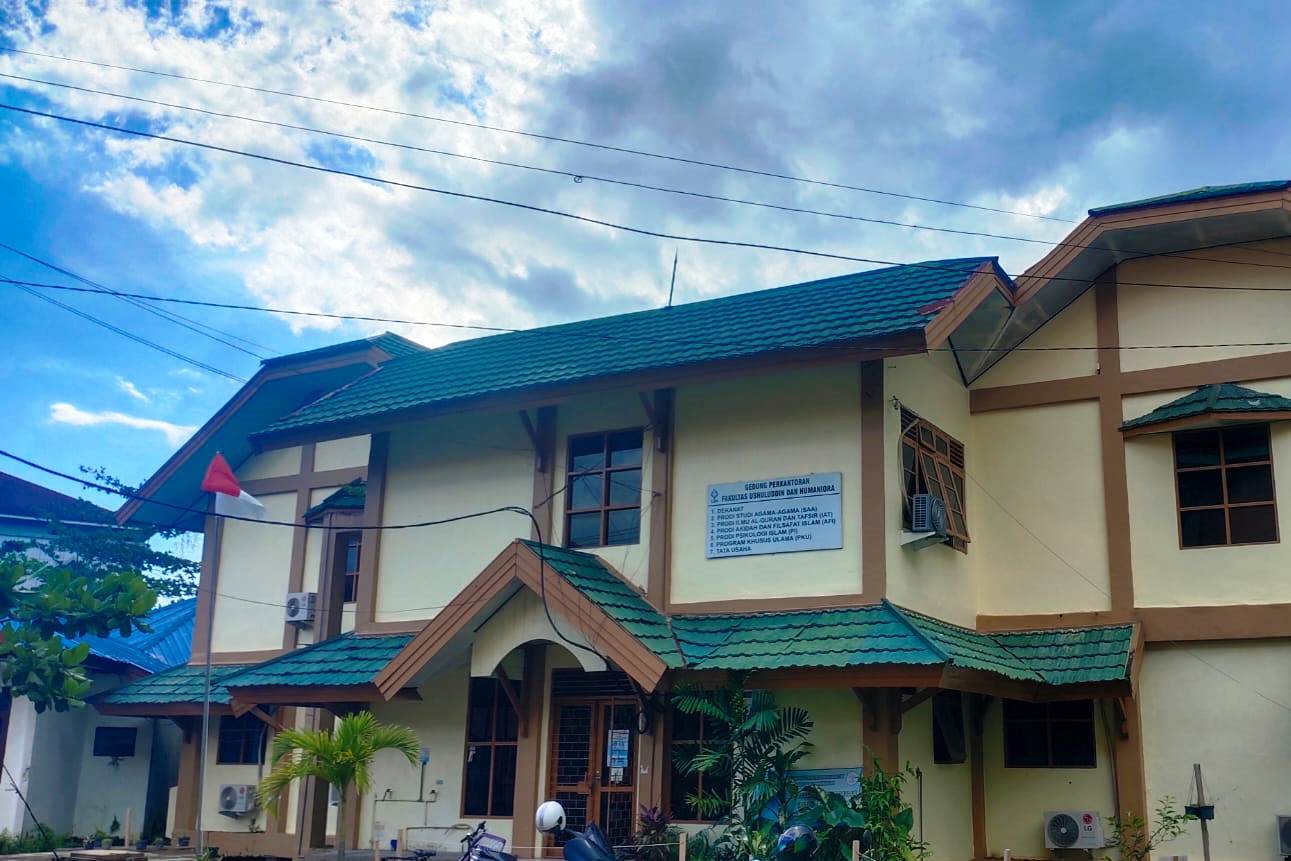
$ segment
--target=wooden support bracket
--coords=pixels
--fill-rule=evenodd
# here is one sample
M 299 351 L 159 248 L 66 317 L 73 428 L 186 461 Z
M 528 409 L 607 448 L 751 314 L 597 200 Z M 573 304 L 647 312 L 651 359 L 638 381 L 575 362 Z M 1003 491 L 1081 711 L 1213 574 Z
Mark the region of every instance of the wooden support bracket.
M 927 687 L 902 700 L 900 708 L 901 713 L 907 712 L 929 699 L 938 692 L 938 688 Z

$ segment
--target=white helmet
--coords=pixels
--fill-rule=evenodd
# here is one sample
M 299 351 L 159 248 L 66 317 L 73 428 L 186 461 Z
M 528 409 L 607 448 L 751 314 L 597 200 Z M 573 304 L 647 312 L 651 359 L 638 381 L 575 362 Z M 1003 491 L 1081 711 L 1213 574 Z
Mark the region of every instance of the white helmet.
M 566 814 L 562 805 L 555 801 L 546 801 L 538 807 L 535 817 L 535 825 L 539 832 L 550 834 L 559 834 L 565 830 L 566 822 Z

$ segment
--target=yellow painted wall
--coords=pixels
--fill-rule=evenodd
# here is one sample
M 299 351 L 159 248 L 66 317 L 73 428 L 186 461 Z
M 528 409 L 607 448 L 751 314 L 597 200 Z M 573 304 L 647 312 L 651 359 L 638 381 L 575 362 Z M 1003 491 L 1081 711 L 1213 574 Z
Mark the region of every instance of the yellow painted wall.
M 922 818 L 924 840 L 930 847 L 930 857 L 940 859 L 968 859 L 973 857 L 971 800 L 971 773 L 969 763 L 949 764 L 934 764 L 933 756 L 932 701 L 926 701 L 905 713 L 899 741 L 900 760 L 923 773 L 923 798 L 921 810 L 917 781 L 912 777 L 904 790 L 903 797 L 915 809 L 916 825 Z
M 533 456 L 530 442 L 514 412 L 505 414 L 452 417 L 397 429 L 391 433 L 384 502 L 384 520 L 387 525 L 432 520 L 503 506 L 531 506 L 533 493 Z M 500 513 L 441 526 L 385 532 L 382 537 L 376 599 L 376 620 L 391 621 L 431 618 L 469 582 L 515 537 L 530 537 L 530 523 L 518 514 Z
M 855 364 L 834 367 L 763 375 L 677 388 L 676 396 L 672 495 L 671 601 L 679 603 L 731 599 L 852 594 L 861 591 L 860 474 L 860 417 L 859 370 Z M 842 549 L 706 560 L 706 497 L 709 484 L 787 476 L 815 472 L 842 472 Z
M 1118 311 L 1123 345 L 1243 343 L 1287 340 L 1285 323 L 1291 310 L 1291 294 L 1281 292 L 1186 290 L 1164 287 L 1135 286 L 1124 282 L 1141 282 L 1246 287 L 1286 287 L 1285 259 L 1256 252 L 1256 248 L 1284 254 L 1291 250 L 1291 240 L 1284 239 L 1242 246 L 1186 251 L 1187 258 L 1155 257 L 1125 262 L 1118 267 Z M 1263 353 L 1283 348 L 1255 347 L 1231 347 L 1208 349 L 1139 349 L 1122 352 L 1121 363 L 1126 371 Z M 1223 260 L 1257 262 L 1265 266 L 1233 265 Z
M 812 747 L 811 753 L 797 766 L 804 769 L 823 768 L 849 768 L 863 765 L 865 759 L 862 748 L 862 712 L 860 704 L 854 693 L 847 689 L 804 689 L 778 692 L 775 697 L 780 704 L 806 708 L 813 722 L 813 728 L 808 740 Z
M 1097 353 L 1091 350 L 1040 351 L 1040 348 L 1089 346 L 1097 344 L 1094 292 L 1090 288 L 1048 322 L 1042 326 L 1019 346 L 1029 349 L 1010 353 L 1001 359 L 973 384 L 973 388 L 981 388 L 1020 384 L 1095 374 L 1097 369 Z
M 218 803 L 220 787 L 225 784 L 257 784 L 264 774 L 268 773 L 270 765 L 259 766 L 252 764 L 241 765 L 217 764 L 219 716 L 211 716 L 204 785 L 202 793 L 202 829 L 206 831 L 245 832 L 264 829 L 266 821 L 266 811 L 258 809 L 250 814 L 234 818 L 219 814 Z M 266 739 L 266 751 L 272 748 L 272 735 Z M 297 792 L 293 787 L 293 795 Z
M 315 471 L 366 466 L 369 458 L 370 442 L 370 435 L 357 436 L 319 442 L 315 445 Z
M 1183 549 L 1179 545 L 1172 438 L 1169 433 L 1128 438 L 1125 445 L 1130 508 L 1131 541 L 1136 603 L 1140 606 L 1174 606 L 1291 602 L 1291 579 L 1287 575 L 1288 557 L 1283 544 Z M 1291 423 L 1270 424 L 1275 486 L 1279 491 L 1291 486 Z M 1126 398 L 1122 407 L 1126 419 L 1135 418 L 1187 392 L 1177 391 Z M 1259 390 L 1291 397 L 1291 378 L 1244 383 Z M 1291 535 L 1291 504 L 1282 495 L 1278 509 L 1279 535 Z
M 1181 806 L 1189 799 L 1193 763 L 1201 763 L 1208 797 L 1216 806 L 1216 819 L 1209 824 L 1214 859 L 1259 859 L 1279 857 L 1275 816 L 1291 814 L 1291 775 L 1285 766 L 1291 756 L 1291 647 L 1286 641 L 1250 641 L 1242 642 L 1149 646 L 1140 677 L 1149 806 L 1171 794 Z M 1194 822 L 1183 837 L 1165 847 L 1167 852 L 1202 858 L 1199 828 Z
M 618 390 L 570 400 L 557 408 L 557 429 L 554 490 L 560 490 L 565 486 L 569 435 L 647 426 L 648 420 L 636 390 Z M 641 521 L 639 541 L 635 544 L 606 547 L 590 550 L 611 565 L 627 579 L 643 589 L 647 586 L 651 510 L 654 503 L 649 485 L 654 453 L 653 435 L 647 428 L 643 438 Z M 553 499 L 553 544 L 564 544 L 564 514 L 567 503 L 565 493 L 560 492 Z
M 249 458 L 236 472 L 241 481 L 295 475 L 300 472 L 301 460 L 301 449 L 298 445 L 286 448 L 264 451 Z
M 979 612 L 986 614 L 1024 614 L 1106 609 L 1110 606 L 1106 530 L 1097 403 L 1092 401 L 985 413 L 972 416 L 973 434 L 967 454 L 972 511 L 968 517 L 974 540 L 968 552 L 977 570 Z
M 965 444 L 966 471 L 971 476 L 976 468 L 976 453 L 970 437 L 968 397 L 949 352 L 887 360 L 884 364 L 885 407 L 884 414 L 885 464 L 885 517 L 887 581 L 888 598 L 895 603 L 964 625 L 974 625 L 976 613 L 976 593 L 973 561 L 979 542 L 974 517 L 981 506 L 969 481 L 965 515 L 972 542 L 966 555 L 945 544 L 914 550 L 901 546 L 902 491 L 899 464 L 900 414 L 891 404 L 893 398 Z
M 987 837 L 990 854 L 998 856 L 1005 849 L 1012 850 L 1015 857 L 1044 858 L 1043 819 L 1044 812 L 1064 809 L 1095 810 L 1103 817 L 1111 815 L 1115 807 L 1113 774 L 1107 754 L 1107 741 L 1104 726 L 1096 707 L 1096 733 L 1097 767 L 1092 769 L 1070 768 L 1008 768 L 1004 767 L 1002 711 L 1001 703 L 994 699 L 986 713 L 983 726 L 983 748 Z
M 283 632 L 283 610 L 281 605 L 288 589 L 292 539 L 292 528 L 262 523 L 228 520 L 223 525 L 212 642 L 214 652 L 267 650 L 281 648 Z M 295 515 L 296 496 L 294 492 L 261 496 L 269 520 L 292 521 Z

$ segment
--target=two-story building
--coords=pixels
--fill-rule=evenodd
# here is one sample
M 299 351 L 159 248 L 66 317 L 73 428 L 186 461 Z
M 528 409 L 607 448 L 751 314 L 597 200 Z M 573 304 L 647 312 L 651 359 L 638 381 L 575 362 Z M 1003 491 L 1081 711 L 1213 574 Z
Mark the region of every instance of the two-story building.
M 328 792 L 305 785 L 274 815 L 219 816 L 221 784 L 252 784 L 264 772 L 265 737 L 280 725 L 320 726 L 357 707 L 415 729 L 427 750 L 422 768 L 382 759 L 371 794 L 348 806 L 355 847 L 404 834 L 406 842 L 454 845 L 462 824 L 485 819 L 524 855 L 536 853 L 532 809 L 548 796 L 623 842 L 641 805 L 659 804 L 685 822 L 694 781 L 673 768 L 672 748 L 704 737 L 705 725 L 673 715 L 667 692 L 676 682 L 748 669 L 750 682 L 808 709 L 815 723 L 807 769 L 916 766 L 918 829 L 939 859 L 1044 858 L 1046 812 L 1149 813 L 1163 795 L 1186 801 L 1199 762 L 1218 813 L 1209 830 L 1222 858 L 1279 858 L 1277 815 L 1291 812 L 1291 780 L 1282 764 L 1291 748 L 1291 586 L 1276 489 L 1291 482 L 1291 403 L 1291 182 L 1204 189 L 1099 209 L 1016 280 L 989 258 L 932 261 L 424 349 L 391 334 L 272 360 L 161 469 L 119 517 L 206 531 L 193 664 L 110 693 L 99 708 L 172 717 L 186 727 L 177 829 L 202 825 L 225 854 L 297 855 L 327 841 Z M 274 522 L 220 522 L 197 486 L 217 449 Z M 196 797 L 203 660 L 209 651 L 217 678 L 204 793 Z M 287 594 L 318 594 L 308 621 L 284 622 Z M 1195 828 L 1171 849 L 1200 854 Z

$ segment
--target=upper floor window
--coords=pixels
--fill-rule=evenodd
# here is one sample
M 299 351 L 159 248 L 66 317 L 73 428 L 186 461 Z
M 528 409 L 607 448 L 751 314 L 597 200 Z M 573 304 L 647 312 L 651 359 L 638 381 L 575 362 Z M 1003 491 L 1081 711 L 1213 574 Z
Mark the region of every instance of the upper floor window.
M 342 575 L 344 579 L 343 596 L 344 603 L 352 603 L 356 601 L 357 597 L 359 575 L 361 556 L 361 533 L 348 533 L 340 535 L 338 539 Z
M 1268 424 L 1250 424 L 1217 429 L 1177 432 L 1173 435 L 1180 542 L 1185 548 L 1267 543 L 1279 541 L 1269 431 Z
M 636 429 L 570 436 L 567 461 L 565 545 L 572 548 L 633 544 L 639 541 L 640 531 L 643 443 L 643 430 Z
M 217 764 L 261 764 L 264 759 L 267 735 L 267 726 L 253 714 L 246 714 L 239 717 L 226 715 L 221 717 L 219 722 L 216 760 Z
M 910 501 L 915 494 L 931 494 L 945 505 L 950 536 L 946 543 L 965 553 L 969 538 L 966 522 L 965 493 L 964 445 L 934 425 L 903 408 L 899 413 L 902 425 L 901 454 L 903 485 L 903 525 L 908 531 L 911 527 Z
M 1097 765 L 1094 707 L 1091 700 L 1047 702 L 1028 702 L 1004 699 L 1003 703 L 1004 753 L 1006 767 L 1093 768 Z

